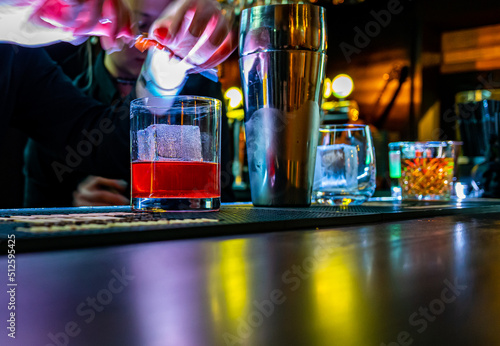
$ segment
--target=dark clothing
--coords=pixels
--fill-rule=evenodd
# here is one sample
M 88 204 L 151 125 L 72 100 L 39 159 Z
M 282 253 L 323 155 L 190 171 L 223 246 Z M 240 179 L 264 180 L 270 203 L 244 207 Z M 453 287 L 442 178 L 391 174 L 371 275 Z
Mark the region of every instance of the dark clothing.
M 17 129 L 11 127 L 1 132 L 0 141 L 0 155 L 2 162 L 0 173 L 0 181 L 9 183 L 3 183 L 0 201 L 0 209 L 19 208 L 23 208 L 24 184 L 23 166 L 24 162 L 23 157 L 23 151 L 26 145 L 28 138 L 26 135 Z M 5 167 L 8 162 L 8 169 Z
M 25 151 L 25 170 L 26 180 L 25 207 L 57 207 L 72 206 L 73 193 L 77 188 L 78 184 L 86 178 L 87 174 L 78 170 L 66 174 L 61 181 L 50 165 L 55 160 L 50 151 L 34 141 L 30 141 Z M 130 101 L 135 98 L 135 92 L 123 99 L 121 98 L 115 81 L 104 66 L 104 55 L 102 52 L 96 59 L 91 74 L 84 72 L 75 79 L 75 85 L 100 102 L 122 108 L 128 109 Z M 214 97 L 222 100 L 220 84 L 212 82 L 199 75 L 191 75 L 181 93 L 185 95 L 194 95 Z M 222 184 L 222 201 L 235 201 L 232 189 L 232 179 L 228 179 L 230 184 Z M 227 121 L 224 111 L 222 137 L 222 147 L 228 148 L 228 138 Z M 221 159 L 222 171 L 226 167 L 230 168 L 228 151 L 223 149 Z M 129 127 L 129 116 L 121 121 Z M 126 177 L 126 181 L 130 181 L 130 172 Z M 125 150 L 129 150 L 128 141 Z M 127 163 L 131 159 L 127 158 Z
M 120 179 L 127 178 L 129 173 L 129 128 L 127 123 L 120 119 L 129 119 L 128 109 L 117 107 L 105 106 L 85 95 L 73 85 L 56 64 L 51 60 L 43 49 L 27 48 L 6 44 L 0 44 L 0 103 L 1 107 L 0 126 L 0 136 L 4 137 L 4 133 L 9 126 L 17 128 L 50 151 L 60 161 L 60 165 L 49 164 L 52 170 L 63 177 L 76 168 L 87 175 L 91 174 Z M 98 142 L 90 143 L 88 135 L 100 135 Z M 8 169 L 8 163 L 4 161 L 3 169 Z
M 53 163 L 56 161 L 62 164 L 61 160 L 57 160 L 49 149 L 33 140 L 30 139 L 25 150 L 25 166 L 24 170 L 25 180 L 25 190 L 24 207 L 68 207 L 73 205 L 73 193 L 79 184 L 89 175 L 77 169 L 59 176 L 53 169 Z M 87 86 L 87 80 L 89 77 L 85 72 L 78 76 L 73 83 L 81 90 L 103 104 L 125 109 L 128 111 L 130 100 L 135 98 L 135 92 L 128 97 L 123 99 L 120 96 L 113 79 L 104 66 L 103 59 L 104 55 L 102 53 L 97 59 L 92 72 L 94 82 Z M 123 126 L 129 126 L 129 116 L 122 118 Z M 129 173 L 127 173 L 125 180 L 129 180 Z M 68 110 L 68 116 L 72 115 Z M 126 161 L 129 162 L 129 156 Z

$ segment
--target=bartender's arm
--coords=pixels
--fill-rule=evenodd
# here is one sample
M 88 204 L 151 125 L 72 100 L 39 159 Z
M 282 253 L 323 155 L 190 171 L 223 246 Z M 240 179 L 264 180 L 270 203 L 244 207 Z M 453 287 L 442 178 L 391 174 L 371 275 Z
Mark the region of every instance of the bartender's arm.
M 113 45 L 119 37 L 133 39 L 133 33 L 131 27 L 131 10 L 126 1 L 122 0 L 36 0 L 32 1 L 20 0 L 9 0 L 0 2 L 0 42 L 14 43 L 27 46 L 40 46 L 62 41 L 78 44 L 84 41 L 90 35 L 111 37 Z

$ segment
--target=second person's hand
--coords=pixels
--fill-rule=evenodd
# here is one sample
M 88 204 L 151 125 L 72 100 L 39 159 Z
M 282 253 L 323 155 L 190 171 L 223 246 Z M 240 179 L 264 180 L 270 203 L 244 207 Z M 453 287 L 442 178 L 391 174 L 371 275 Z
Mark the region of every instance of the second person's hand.
M 126 205 L 130 203 L 129 199 L 123 195 L 126 191 L 127 183 L 121 180 L 102 178 L 104 177 L 88 176 L 83 182 L 79 184 L 78 189 L 73 194 L 73 202 L 74 206 L 103 206 L 122 205 Z

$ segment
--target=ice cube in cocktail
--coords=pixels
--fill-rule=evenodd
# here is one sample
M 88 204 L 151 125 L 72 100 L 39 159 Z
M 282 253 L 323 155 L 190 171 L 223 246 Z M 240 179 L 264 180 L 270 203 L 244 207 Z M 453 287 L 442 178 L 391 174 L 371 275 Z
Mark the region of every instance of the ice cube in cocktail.
M 180 159 L 184 161 L 202 161 L 202 137 L 198 126 L 182 125 L 154 124 L 145 129 L 137 131 L 138 157 L 140 161 L 164 161 Z
M 315 174 L 312 195 L 312 202 L 319 205 L 338 205 L 343 207 L 362 204 L 372 196 L 375 190 L 375 178 L 376 174 L 375 161 L 375 156 L 371 134 L 368 126 L 364 125 L 347 124 L 343 125 L 327 125 L 320 127 L 316 161 Z
M 331 145 L 321 145 L 317 147 L 317 151 L 315 171 L 313 190 L 325 192 L 343 192 L 356 191 L 358 187 L 358 183 L 357 179 L 358 173 L 358 158 L 356 146 L 343 144 L 335 144 Z

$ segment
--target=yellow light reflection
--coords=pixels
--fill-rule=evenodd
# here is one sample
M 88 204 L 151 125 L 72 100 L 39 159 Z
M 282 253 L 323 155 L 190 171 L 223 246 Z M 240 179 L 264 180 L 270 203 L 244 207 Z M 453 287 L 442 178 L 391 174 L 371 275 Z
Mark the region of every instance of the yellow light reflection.
M 267 72 L 265 72 L 263 78 L 262 84 L 263 90 L 263 103 L 264 105 L 268 105 L 269 100 L 268 93 L 268 76 Z
M 230 119 L 236 119 L 240 121 L 242 121 L 244 118 L 244 110 L 242 109 L 235 109 L 237 110 L 232 110 L 227 112 L 226 114 L 229 120 Z
M 326 101 L 328 102 L 323 102 L 322 107 L 323 110 L 330 110 L 334 108 L 337 103 L 332 101 Z
M 324 98 L 328 98 L 331 96 L 332 92 L 332 87 L 331 89 L 332 83 L 331 79 L 327 77 L 324 81 L 324 90 L 323 94 Z
M 211 268 L 209 284 L 210 288 L 211 308 L 215 320 L 221 313 L 227 319 L 226 323 L 236 328 L 239 318 L 245 315 L 247 307 L 248 293 L 247 266 L 245 261 L 247 241 L 243 239 L 237 239 L 220 242 L 216 245 L 215 252 L 220 256 L 219 261 L 213 261 L 217 264 Z
M 316 271 L 314 271 L 313 277 L 316 297 L 315 318 L 317 327 L 321 332 L 322 337 L 318 338 L 319 343 L 316 345 L 362 345 L 365 337 L 359 333 L 363 328 L 358 325 L 364 322 L 360 315 L 359 304 L 356 297 L 359 296 L 359 284 L 355 279 L 355 274 L 351 265 L 353 261 L 352 257 L 352 253 L 343 249 L 339 249 L 320 262 Z
M 350 117 L 353 121 L 357 121 L 359 118 L 359 111 L 356 109 L 350 109 L 349 113 Z
M 345 74 L 338 74 L 332 81 L 332 82 L 331 86 L 333 95 L 338 98 L 344 98 L 350 95 L 352 92 L 354 88 L 354 84 L 352 79 L 349 75 Z

